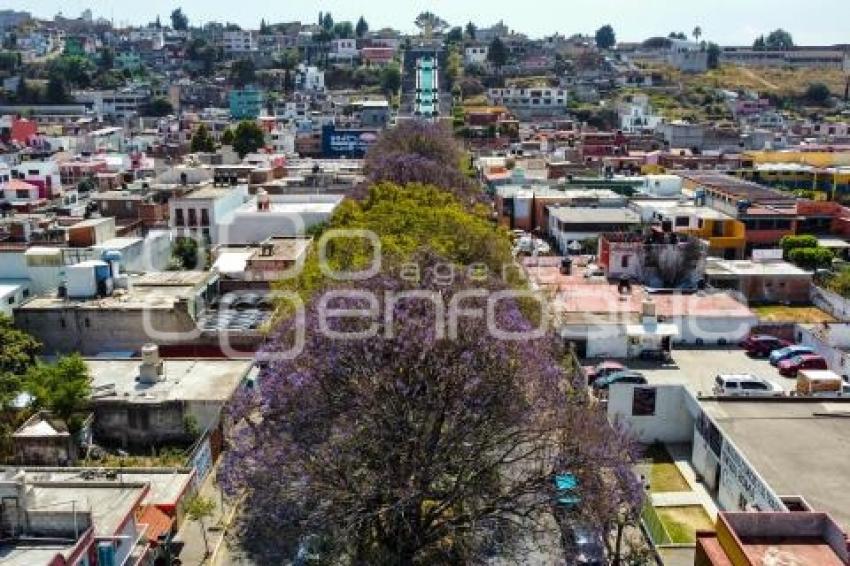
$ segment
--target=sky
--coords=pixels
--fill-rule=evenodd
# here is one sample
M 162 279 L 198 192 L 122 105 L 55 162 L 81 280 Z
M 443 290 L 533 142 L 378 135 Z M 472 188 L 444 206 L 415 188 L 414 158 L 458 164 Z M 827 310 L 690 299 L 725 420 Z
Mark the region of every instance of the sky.
M 373 30 L 388 25 L 404 31 L 414 31 L 413 20 L 420 11 L 431 10 L 453 25 L 462 25 L 471 20 L 481 28 L 502 20 L 512 29 L 536 37 L 553 34 L 593 33 L 600 25 L 611 24 L 621 41 L 640 41 L 648 37 L 680 31 L 690 34 L 696 25 L 702 27 L 704 39 L 726 45 L 751 44 L 755 37 L 781 27 L 791 32 L 797 44 L 818 45 L 850 42 L 850 0 L 519 0 L 362 0 L 358 2 L 351 0 L 147 0 L 142 2 L 125 0 L 4 0 L 1 7 L 29 11 L 38 17 L 51 18 L 61 10 L 65 16 L 76 16 L 86 8 L 91 8 L 95 16 L 112 19 L 116 25 L 145 24 L 159 15 L 165 24 L 173 8 L 180 6 L 194 24 L 211 21 L 234 22 L 243 27 L 257 28 L 262 17 L 269 22 L 288 21 L 315 22 L 320 11 L 330 11 L 335 20 L 355 20 L 363 14 Z

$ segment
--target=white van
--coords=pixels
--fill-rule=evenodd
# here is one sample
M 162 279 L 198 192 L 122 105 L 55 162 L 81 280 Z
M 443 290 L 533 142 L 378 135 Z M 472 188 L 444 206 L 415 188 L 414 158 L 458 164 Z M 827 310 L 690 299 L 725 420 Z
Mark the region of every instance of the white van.
M 765 396 L 772 397 L 781 396 L 785 393 L 780 386 L 767 380 L 748 374 L 724 374 L 716 376 L 713 391 L 716 396 Z

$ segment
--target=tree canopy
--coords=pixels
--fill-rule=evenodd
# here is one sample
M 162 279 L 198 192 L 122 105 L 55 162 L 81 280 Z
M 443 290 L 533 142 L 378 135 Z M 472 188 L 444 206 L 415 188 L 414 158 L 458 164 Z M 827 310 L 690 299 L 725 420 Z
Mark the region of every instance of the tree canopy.
M 191 152 L 214 152 L 216 148 L 215 140 L 213 138 L 209 130 L 205 124 L 201 124 L 195 131 L 191 140 Z
M 609 49 L 616 44 L 616 38 L 614 30 L 611 25 L 605 25 L 598 29 L 595 35 L 595 39 L 598 49 Z
M 508 52 L 506 47 L 499 37 L 494 37 L 489 46 L 487 57 L 488 61 L 498 69 L 502 67 L 507 63 L 508 57 Z
M 171 17 L 172 28 L 177 31 L 184 31 L 188 30 L 189 22 L 188 17 L 183 13 L 182 8 L 178 8 L 171 12 Z
M 355 29 L 355 33 L 358 38 L 363 38 L 369 30 L 369 26 L 367 22 L 363 16 L 360 16 L 356 24 Z
M 448 22 L 447 22 L 432 12 L 426 11 L 419 14 L 414 21 L 415 26 L 420 29 L 421 33 L 426 37 L 430 37 L 435 34 L 442 34 L 449 26 Z
M 233 148 L 238 153 L 241 158 L 250 153 L 255 152 L 265 145 L 265 135 L 262 129 L 255 121 L 245 120 L 238 124 L 233 135 Z

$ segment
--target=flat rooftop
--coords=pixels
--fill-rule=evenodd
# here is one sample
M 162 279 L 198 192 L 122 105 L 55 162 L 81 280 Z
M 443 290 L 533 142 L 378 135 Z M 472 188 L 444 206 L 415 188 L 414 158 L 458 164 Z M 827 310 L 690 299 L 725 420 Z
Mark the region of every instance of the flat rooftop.
M 252 360 L 213 359 L 163 359 L 163 380 L 152 384 L 138 382 L 141 360 L 137 359 L 85 359 L 92 378 L 92 389 L 102 391 L 92 396 L 93 403 L 117 402 L 124 403 L 156 403 L 170 401 L 206 401 L 223 402 L 229 400 L 242 381 L 252 370 Z
M 734 260 L 727 260 L 708 258 L 706 266 L 706 276 L 736 276 L 740 277 L 751 276 L 778 276 L 801 277 L 812 277 L 812 272 L 804 270 L 791 263 L 782 260 L 768 261 Z
M 148 484 L 150 488 L 143 500 L 143 504 L 164 505 L 172 505 L 179 500 L 194 476 L 194 471 L 190 468 L 122 468 L 118 469 L 62 467 L 40 467 L 14 468 L 0 468 L 0 473 L 12 474 L 24 471 L 26 482 L 51 483 L 77 483 L 84 482 L 101 484 L 105 482 L 137 484 L 141 483 Z M 113 480 L 106 477 L 109 471 L 117 471 L 117 475 Z
M 197 188 L 182 196 L 178 197 L 178 200 L 214 200 L 220 198 L 222 198 L 234 193 L 238 186 L 229 186 L 221 187 L 210 184 Z
M 67 558 L 75 548 L 76 542 L 71 543 L 58 541 L 54 542 L 48 541 L 19 541 L 11 540 L 0 544 L 0 563 L 4 566 L 29 566 L 45 564 L 52 564 L 55 557 L 61 555 Z
M 701 206 L 691 203 L 684 203 L 677 199 L 653 200 L 648 200 L 634 199 L 629 202 L 631 206 L 639 210 L 645 208 L 649 210 L 660 212 L 662 214 L 672 216 L 692 216 L 703 219 L 714 220 L 729 220 L 733 217 L 707 206 Z
M 172 310 L 178 302 L 194 296 L 196 288 L 194 285 L 147 285 L 145 286 L 133 286 L 131 290 L 120 289 L 115 291 L 112 296 L 86 299 L 71 299 L 59 297 L 55 294 L 38 296 L 31 299 L 16 309 L 23 314 L 29 311 L 79 309 L 104 310 L 102 309 L 134 311 L 145 309 L 152 310 L 157 309 Z
M 780 496 L 800 495 L 817 511 L 829 513 L 846 531 L 850 530 L 850 492 L 847 488 L 847 479 L 850 475 L 850 403 L 832 402 L 785 402 L 763 399 L 758 401 L 737 401 L 709 400 L 700 402 L 703 408 L 773 490 Z
M 523 263 L 532 284 L 544 291 L 553 295 L 552 305 L 556 315 L 599 315 L 610 318 L 619 318 L 630 323 L 636 321 L 642 311 L 642 302 L 649 297 L 655 303 L 657 315 L 668 319 L 683 316 L 696 317 L 755 318 L 752 311 L 725 292 L 700 294 L 648 294 L 640 284 L 633 284 L 631 294 L 621 296 L 617 284 L 584 278 L 580 267 L 574 267 L 571 275 L 560 274 L 560 257 L 528 258 Z M 580 317 L 572 316 L 573 321 Z
M 640 216 L 632 210 L 624 207 L 613 207 L 609 208 L 603 207 L 581 207 L 559 206 L 549 206 L 548 209 L 551 216 L 562 222 L 571 223 L 615 223 L 640 224 L 641 220 Z
M 39 483 L 30 486 L 28 493 L 28 512 L 71 513 L 78 511 L 89 511 L 92 515 L 96 536 L 111 536 L 117 534 L 124 520 L 131 514 L 143 497 L 147 488 L 142 484 L 137 483 L 85 485 L 71 482 L 59 484 Z
M 684 179 L 700 185 L 706 188 L 718 191 L 739 199 L 746 199 L 754 203 L 784 201 L 793 203 L 795 198 L 786 193 L 729 175 L 720 173 L 683 171 L 675 173 Z

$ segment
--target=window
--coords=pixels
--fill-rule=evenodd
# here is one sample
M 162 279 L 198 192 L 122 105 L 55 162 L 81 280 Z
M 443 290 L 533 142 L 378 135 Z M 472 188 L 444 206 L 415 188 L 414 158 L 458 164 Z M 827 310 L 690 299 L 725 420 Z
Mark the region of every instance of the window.
M 206 209 L 201 209 L 201 225 L 204 226 L 209 226 L 210 223 L 209 218 L 209 211 Z
M 175 225 L 178 226 L 184 226 L 184 216 L 183 209 L 175 209 Z
M 689 218 L 685 216 L 680 216 L 675 218 L 675 226 L 680 228 L 683 227 L 688 227 L 690 223 Z
M 14 305 L 15 303 L 15 298 L 14 296 L 10 296 L 7 300 L 7 303 L 10 305 Z
M 742 382 L 741 387 L 742 390 L 767 390 L 767 386 L 765 384 L 757 382 Z
M 621 259 L 621 268 L 623 269 L 627 269 L 629 268 L 629 264 L 630 256 L 628 255 L 623 255 Z
M 191 226 L 196 226 L 197 224 L 197 217 L 196 210 L 194 209 L 188 209 L 188 225 Z
M 636 387 L 633 391 L 633 395 L 632 416 L 654 416 L 656 408 L 656 388 L 650 388 Z

